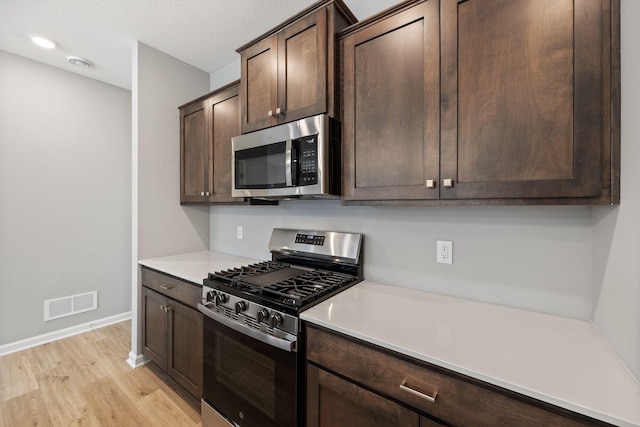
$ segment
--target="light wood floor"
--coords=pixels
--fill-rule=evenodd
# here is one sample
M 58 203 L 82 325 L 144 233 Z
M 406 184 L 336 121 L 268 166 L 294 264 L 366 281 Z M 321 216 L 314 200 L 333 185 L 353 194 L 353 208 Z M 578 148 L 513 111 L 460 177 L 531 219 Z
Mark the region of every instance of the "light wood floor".
M 130 320 L 30 349 L 0 357 L 0 426 L 200 426 L 199 402 L 151 363 L 133 370 L 125 361 L 130 349 Z

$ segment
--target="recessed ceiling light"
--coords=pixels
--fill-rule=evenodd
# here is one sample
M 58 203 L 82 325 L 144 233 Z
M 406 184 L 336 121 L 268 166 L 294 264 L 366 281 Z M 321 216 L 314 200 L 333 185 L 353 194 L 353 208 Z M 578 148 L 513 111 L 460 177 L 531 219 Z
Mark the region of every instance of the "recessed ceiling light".
M 93 64 L 87 59 L 77 56 L 67 56 L 67 58 L 68 62 L 76 66 L 82 67 L 85 68 L 90 68 Z
M 39 36 L 35 36 L 31 38 L 34 43 L 41 47 L 48 49 L 52 49 L 56 47 L 56 43 L 53 41 L 47 38 Z

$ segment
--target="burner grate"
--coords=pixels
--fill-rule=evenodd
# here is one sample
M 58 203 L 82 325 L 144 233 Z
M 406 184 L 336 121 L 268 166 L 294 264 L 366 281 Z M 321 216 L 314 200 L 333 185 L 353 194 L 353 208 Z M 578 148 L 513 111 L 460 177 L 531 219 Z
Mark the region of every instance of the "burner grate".
M 261 274 L 267 273 L 290 267 L 289 265 L 274 261 L 264 261 L 261 262 L 244 266 L 221 271 L 213 273 L 209 273 L 209 280 L 215 280 L 228 286 L 233 287 L 238 287 L 237 283 L 249 277 L 257 276 Z
M 318 297 L 335 289 L 353 282 L 356 278 L 352 275 L 326 270 L 299 270 L 288 264 L 275 261 L 266 261 L 258 263 L 209 274 L 209 279 L 214 281 L 221 285 L 232 288 L 258 296 L 267 300 L 273 300 L 294 307 L 300 307 Z M 259 276 L 278 271 L 287 268 L 290 272 L 283 271 L 272 276 L 285 278 L 274 283 L 262 283 Z
M 353 281 L 353 277 L 348 275 L 329 271 L 319 270 L 306 273 L 299 276 L 279 282 L 263 288 L 263 295 L 268 296 L 272 296 L 284 302 L 300 307 L 307 301 L 311 300 L 316 297 Z

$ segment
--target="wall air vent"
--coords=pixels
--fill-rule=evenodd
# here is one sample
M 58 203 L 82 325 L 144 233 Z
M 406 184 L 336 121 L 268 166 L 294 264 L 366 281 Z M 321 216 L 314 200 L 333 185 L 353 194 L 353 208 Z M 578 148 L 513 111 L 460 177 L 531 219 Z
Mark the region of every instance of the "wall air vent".
M 80 294 L 54 299 L 44 301 L 44 320 L 47 321 L 98 309 L 97 308 L 97 291 L 94 291 L 86 293 Z

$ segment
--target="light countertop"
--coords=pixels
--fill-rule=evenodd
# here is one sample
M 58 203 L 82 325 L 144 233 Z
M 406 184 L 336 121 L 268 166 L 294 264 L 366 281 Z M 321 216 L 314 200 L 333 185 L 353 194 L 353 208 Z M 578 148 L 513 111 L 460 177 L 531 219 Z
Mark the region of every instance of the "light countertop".
M 253 263 L 259 262 L 260 260 L 230 255 L 222 253 L 206 251 L 195 252 L 169 256 L 139 260 L 139 264 L 182 279 L 201 285 L 208 274 L 219 271 L 242 266 Z
M 619 426 L 640 426 L 640 385 L 594 325 L 589 322 L 418 291 L 365 281 L 301 313 L 302 319 L 383 347 L 564 408 Z
M 364 281 L 301 313 L 302 319 L 383 347 L 472 377 L 615 425 L 640 427 L 640 386 L 596 327 L 589 322 L 429 293 L 410 289 Z M 254 259 L 207 251 L 140 260 L 139 264 L 200 285 L 208 273 L 241 266 L 261 261 Z

